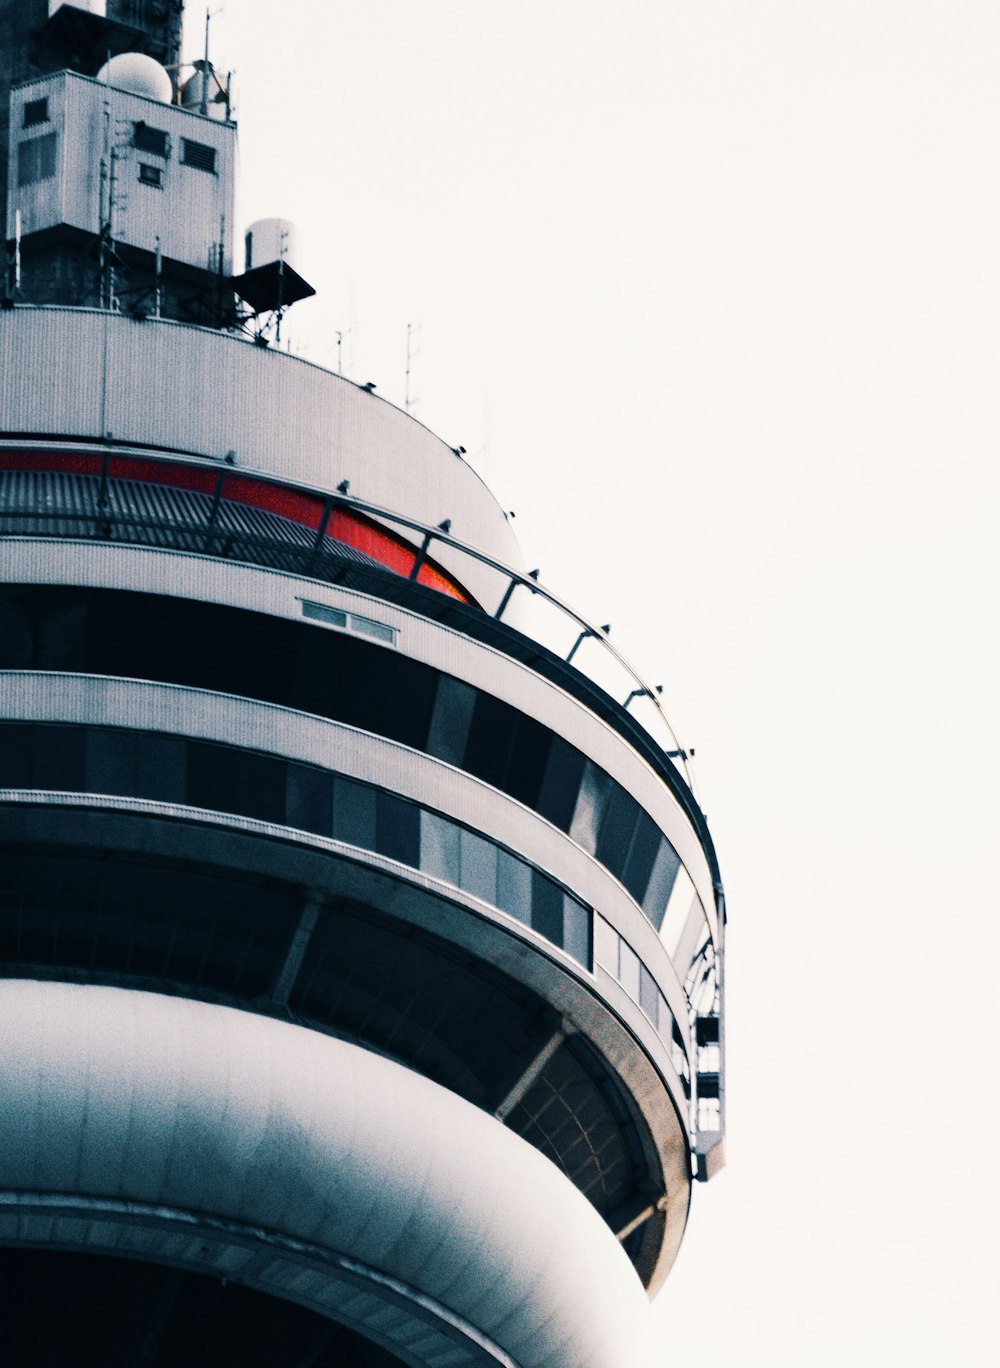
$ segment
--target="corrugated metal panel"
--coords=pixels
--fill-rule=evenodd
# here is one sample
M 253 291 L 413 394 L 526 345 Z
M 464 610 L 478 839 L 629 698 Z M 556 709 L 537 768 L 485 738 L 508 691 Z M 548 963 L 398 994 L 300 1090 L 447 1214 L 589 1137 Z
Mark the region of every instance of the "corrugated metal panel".
M 207 265 L 209 248 L 219 239 L 222 222 L 230 239 L 233 231 L 236 127 L 112 87 L 76 73 L 64 72 L 20 89 L 15 97 L 17 111 L 28 101 L 43 96 L 49 100 L 49 123 L 25 135 L 19 117 L 12 120 L 10 138 L 11 164 L 15 171 L 10 199 L 7 235 L 13 236 L 13 210 L 21 208 L 24 233 L 66 224 L 96 235 L 100 227 L 100 163 L 113 152 L 116 190 L 113 235 L 116 240 L 153 252 L 158 237 L 165 256 L 200 267 Z M 56 175 L 22 187 L 17 185 L 17 146 L 20 141 L 52 132 L 57 139 Z M 162 157 L 133 147 L 132 129 L 140 121 L 168 134 L 168 154 Z M 185 138 L 213 149 L 216 169 L 210 173 L 182 160 L 182 143 Z M 157 187 L 140 182 L 139 166 L 151 163 L 161 172 Z M 227 273 L 232 269 L 230 241 L 226 265 Z
M 0 398 L 0 432 L 98 439 L 202 454 L 220 460 L 232 451 L 237 467 L 265 471 L 332 492 L 343 478 L 349 480 L 352 494 L 432 526 L 450 518 L 455 536 L 516 567 L 523 563 L 507 519 L 479 477 L 452 449 L 405 413 L 347 381 L 295 357 L 255 346 L 228 335 L 182 325 L 81 310 L 21 308 L 0 315 L 0 369 L 5 381 Z M 443 547 L 434 554 L 483 603 L 495 597 L 495 574 L 485 570 L 475 585 Z

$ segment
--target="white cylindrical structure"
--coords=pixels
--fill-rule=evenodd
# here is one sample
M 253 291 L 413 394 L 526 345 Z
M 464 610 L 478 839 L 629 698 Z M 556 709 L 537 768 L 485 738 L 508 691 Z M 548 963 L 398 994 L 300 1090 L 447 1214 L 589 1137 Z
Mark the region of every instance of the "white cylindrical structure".
M 228 102 L 224 92 L 224 87 L 218 78 L 214 68 L 210 65 L 206 74 L 203 59 L 196 64 L 196 70 L 182 85 L 180 91 L 180 103 L 185 109 L 195 112 L 201 112 L 204 103 L 204 112 L 208 117 L 219 120 L 226 120 L 228 112 Z
M 426 1364 L 403 1317 L 466 1340 L 472 1361 L 521 1368 L 653 1368 L 650 1308 L 625 1254 L 594 1210 L 547 1159 L 493 1118 L 421 1076 L 365 1049 L 269 1018 L 208 1004 L 113 988 L 20 980 L 0 983 L 0 1129 L 0 1232 L 41 1204 L 64 1212 L 49 1234 L 50 1243 L 101 1246 L 111 1225 L 142 1226 L 147 1257 L 163 1257 L 172 1239 L 179 1263 L 220 1262 L 225 1247 L 232 1275 L 266 1284 L 266 1274 L 249 1272 L 260 1249 L 289 1254 L 327 1275 L 308 1301 L 335 1294 L 340 1272 L 392 1291 L 399 1313 L 388 1343 Z M 187 1227 L 193 1251 L 177 1246 L 177 1230 Z
M 246 229 L 245 240 L 246 259 L 245 264 L 247 270 L 281 260 L 298 271 L 301 267 L 299 232 L 297 225 L 285 218 L 271 217 L 255 221 Z

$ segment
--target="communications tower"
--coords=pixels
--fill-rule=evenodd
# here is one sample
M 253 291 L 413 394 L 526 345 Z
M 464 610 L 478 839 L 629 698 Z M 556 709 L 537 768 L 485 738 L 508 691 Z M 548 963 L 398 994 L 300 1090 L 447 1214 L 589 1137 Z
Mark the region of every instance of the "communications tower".
M 0 320 L 0 1259 L 5 1363 L 389 1367 L 652 1368 L 665 1354 L 651 1341 L 649 1303 L 679 1249 L 694 1180 L 710 1178 L 723 1159 L 723 894 L 710 835 L 658 697 L 607 638 L 525 569 L 505 514 L 464 458 L 399 407 L 276 346 L 283 313 L 313 290 L 298 269 L 292 225 L 273 219 L 234 231 L 235 126 L 226 76 L 206 61 L 180 66 L 181 0 L 24 1 L 0 8 L 0 198 L 7 205 Z

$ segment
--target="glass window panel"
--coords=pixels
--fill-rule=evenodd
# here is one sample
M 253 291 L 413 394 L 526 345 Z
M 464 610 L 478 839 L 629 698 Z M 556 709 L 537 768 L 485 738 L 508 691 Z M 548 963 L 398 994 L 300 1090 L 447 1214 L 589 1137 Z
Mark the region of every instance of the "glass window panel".
M 622 882 L 635 899 L 641 904 L 648 888 L 653 867 L 662 839 L 661 833 L 646 813 L 640 810 L 622 878 Z
M 497 849 L 497 898 L 496 905 L 526 924 L 531 924 L 532 887 L 532 873 L 531 868 L 505 850 Z
M 286 778 L 286 820 L 288 824 L 301 830 L 325 836 L 331 836 L 333 827 L 333 776 L 311 766 L 291 762 L 287 767 Z
M 459 767 L 463 763 L 472 715 L 476 700 L 476 690 L 463 682 L 446 675 L 441 675 L 438 681 L 429 730 L 427 744 L 428 753 L 440 759 Z
M 618 879 L 623 875 L 634 832 L 640 815 L 639 805 L 619 784 L 612 782 L 605 808 L 604 817 L 600 827 L 596 851 L 597 858 Z
M 680 865 L 680 860 L 669 841 L 661 836 L 642 903 L 643 909 L 658 931 L 663 924 L 665 912 Z
M 376 810 L 375 791 L 371 788 L 336 775 L 334 782 L 334 811 L 333 834 L 338 839 L 369 850 L 376 850 Z
M 419 809 L 416 805 L 385 791 L 378 791 L 376 795 L 376 849 L 382 854 L 415 868 L 419 866 L 420 846 Z
M 612 926 L 601 915 L 595 914 L 593 921 L 594 945 L 594 961 L 603 967 L 617 980 L 619 976 L 619 950 L 620 938 Z
M 533 809 L 537 808 L 543 781 L 548 748 L 552 733 L 533 718 L 523 713 L 516 713 L 510 751 L 504 776 L 503 789 L 511 796 Z
M 46 670 L 75 670 L 80 668 L 80 663 L 85 651 L 88 615 L 86 602 L 73 592 L 58 592 L 44 598 L 37 619 L 34 668 Z
M 33 729 L 32 786 L 36 788 L 79 792 L 85 790 L 85 727 L 38 724 Z
M 517 713 L 511 706 L 487 694 L 479 694 L 473 712 L 463 766 L 472 774 L 502 791 L 506 791 L 506 772 L 512 749 Z
M 32 786 L 31 761 L 33 728 L 28 724 L 5 724 L 0 727 L 0 787 L 9 788 L 28 788 Z
M 8 586 L 0 590 L 0 669 L 29 669 L 34 667 L 35 640 L 37 633 L 37 594 L 19 587 Z
M 671 957 L 682 979 L 686 976 L 689 967 L 708 935 L 708 924 L 699 899 L 692 893 L 687 916 Z M 670 914 L 674 911 L 671 905 Z
M 557 736 L 553 736 L 548 751 L 538 803 L 538 811 L 561 830 L 568 831 L 571 825 L 584 770 L 584 757 L 579 751 Z
M 88 793 L 133 796 L 136 791 L 136 753 L 138 738 L 134 732 L 97 727 L 87 727 L 85 737 L 85 785 Z
M 222 748 L 206 742 L 188 741 L 187 789 L 186 800 L 194 806 L 208 809 L 233 812 L 238 810 L 236 794 L 239 777 L 230 762 L 231 757 Z
M 420 868 L 432 876 L 439 878 L 457 887 L 460 881 L 460 828 L 438 814 L 423 809 L 420 813 Z
M 559 946 L 563 944 L 563 894 L 561 889 L 549 879 L 538 871 L 533 869 L 531 881 L 531 926 L 549 941 Z
M 684 928 L 694 895 L 693 885 L 684 867 L 679 867 L 673 885 L 660 930 L 661 939 L 672 958 Z
M 608 775 L 588 760 L 585 765 L 569 835 L 591 854 L 596 853 L 598 836 L 613 782 Z
M 570 895 L 563 894 L 563 945 L 567 952 L 588 969 L 592 966 L 591 951 L 591 912 Z
M 460 834 L 461 870 L 460 887 L 494 905 L 497 899 L 497 847 L 490 842 L 462 828 Z
M 276 757 L 250 752 L 220 749 L 225 755 L 225 763 L 231 766 L 234 776 L 234 800 L 237 805 L 229 809 L 262 821 L 281 823 L 285 822 L 285 763 Z
M 652 975 L 645 965 L 640 962 L 639 1004 L 655 1027 L 658 1023 L 658 990 Z
M 639 1002 L 640 996 L 640 961 L 638 956 L 627 942 L 622 940 L 620 947 L 620 969 L 619 980 L 623 988 L 634 1001 Z
M 187 744 L 183 738 L 145 734 L 138 737 L 134 793 L 138 797 L 164 802 L 184 803 L 186 799 L 186 768 Z M 283 766 L 283 762 L 274 762 Z

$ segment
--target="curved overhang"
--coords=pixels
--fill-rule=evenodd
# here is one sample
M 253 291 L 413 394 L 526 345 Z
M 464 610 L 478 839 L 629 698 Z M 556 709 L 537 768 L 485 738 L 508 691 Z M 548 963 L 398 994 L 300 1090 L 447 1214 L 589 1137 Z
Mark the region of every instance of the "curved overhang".
M 0 840 L 43 850 L 77 846 L 129 858 L 178 861 L 280 881 L 310 900 L 352 903 L 441 940 L 495 969 L 545 1004 L 564 1035 L 580 1035 L 617 1077 L 641 1120 L 639 1139 L 646 1152 L 645 1165 L 655 1179 L 664 1224 L 646 1280 L 652 1294 L 662 1284 L 679 1248 L 688 1215 L 691 1185 L 687 1107 L 683 1086 L 664 1043 L 638 1007 L 608 973 L 598 966 L 592 973 L 529 928 L 470 895 L 376 853 L 254 821 L 148 801 L 7 790 L 0 811 Z
M 6 1084 L 0 1095 L 0 1242 L 116 1252 L 213 1272 L 288 1298 L 361 1330 L 414 1365 L 433 1367 L 450 1346 L 455 1365 L 503 1364 L 508 1368 L 654 1368 L 649 1306 L 624 1253 L 587 1202 L 547 1160 L 489 1116 L 409 1070 L 355 1046 L 290 1024 L 221 1006 L 126 990 L 25 980 L 0 982 L 0 1051 Z
M 134 680 L 25 671 L 0 671 L 0 720 L 103 726 L 184 736 L 258 750 L 324 767 L 369 785 L 382 788 L 454 818 L 483 835 L 514 850 L 595 908 L 632 945 L 663 991 L 691 1058 L 693 1050 L 683 987 L 657 933 L 642 910 L 600 863 L 544 818 L 521 803 L 451 765 L 393 741 L 335 722 L 281 707 L 199 689 Z

